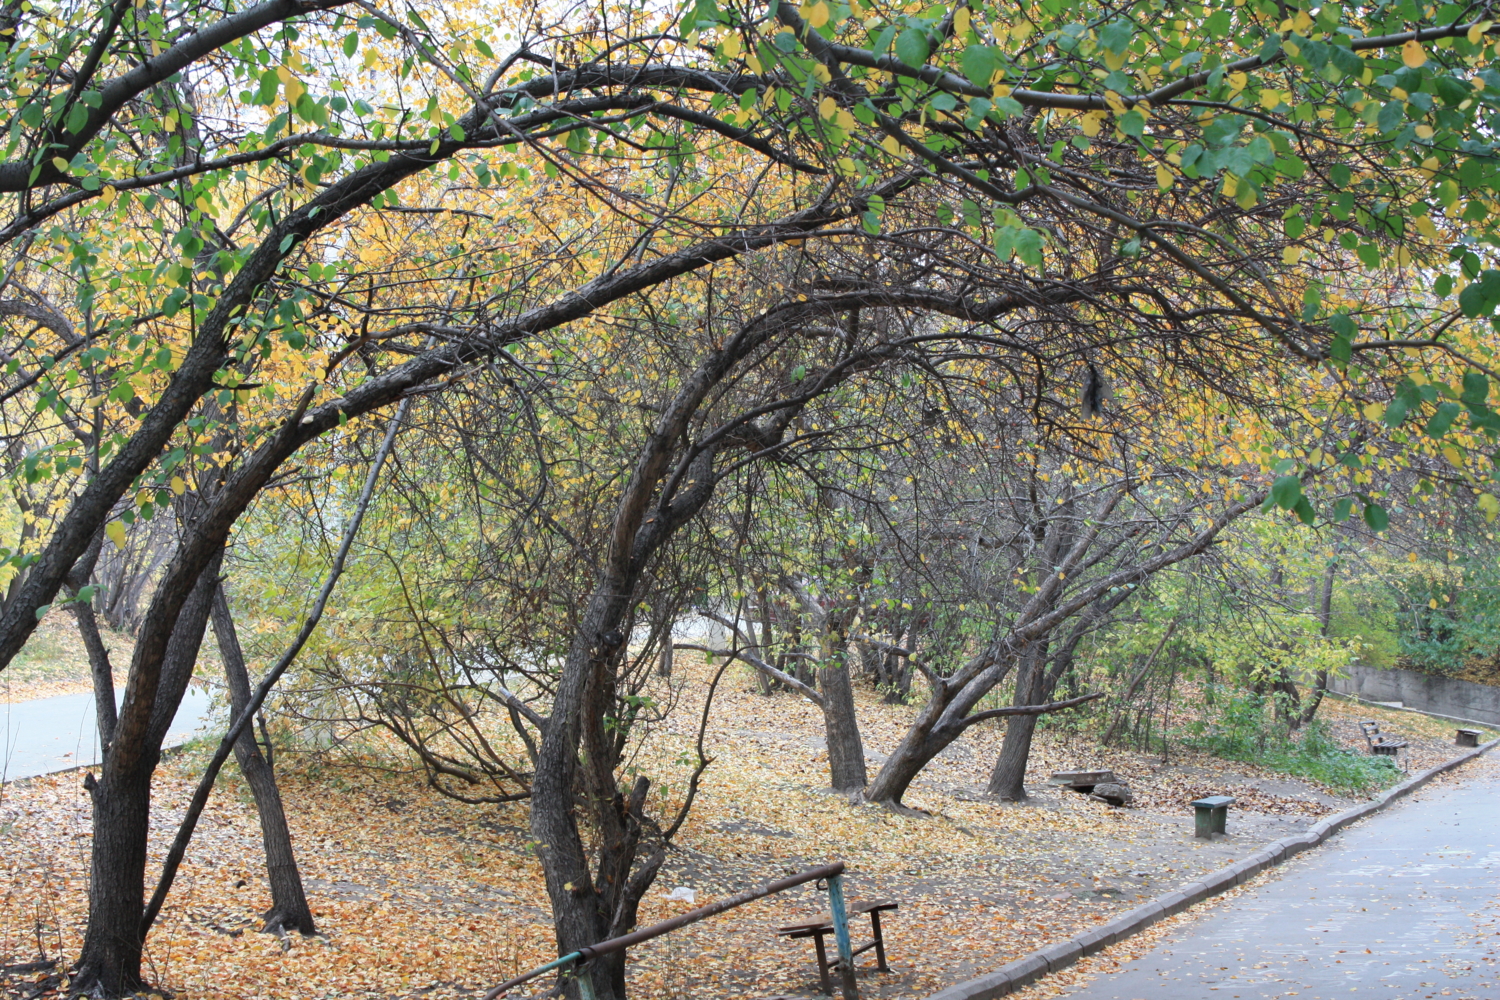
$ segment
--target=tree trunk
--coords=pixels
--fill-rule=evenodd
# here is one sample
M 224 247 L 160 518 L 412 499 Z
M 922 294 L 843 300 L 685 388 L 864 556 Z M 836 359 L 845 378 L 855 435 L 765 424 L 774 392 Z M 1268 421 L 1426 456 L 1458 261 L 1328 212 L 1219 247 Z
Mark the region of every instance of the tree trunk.
M 222 554 L 211 559 L 187 598 L 163 652 L 158 684 L 149 706 L 128 688 L 114 737 L 104 752 L 100 781 L 85 780 L 93 801 L 93 829 L 88 921 L 85 938 L 71 986 L 73 993 L 101 997 L 123 997 L 145 988 L 141 973 L 143 947 L 144 875 L 147 857 L 152 777 L 161 757 L 161 746 L 190 681 L 206 627 Z M 147 672 L 134 665 L 132 682 Z
M 825 730 L 832 788 L 844 792 L 863 790 L 868 781 L 861 736 L 852 693 L 852 684 L 849 676 L 847 650 L 840 648 L 819 665 L 819 684 L 824 700 Z
M 271 764 L 261 752 L 248 726 L 234 745 L 236 759 L 254 798 L 259 816 L 266 859 L 266 869 L 272 896 L 272 908 L 264 914 L 263 931 L 277 933 L 283 930 L 296 930 L 306 935 L 314 934 L 316 929 L 300 876 L 282 801 Z M 213 625 L 230 693 L 233 716 L 237 718 L 250 703 L 251 690 L 247 667 L 224 591 L 222 585 L 215 588 L 212 607 Z
M 143 888 L 150 814 L 151 778 L 160 756 L 159 751 L 145 753 L 131 770 L 121 772 L 110 769 L 106 753 L 105 779 L 97 782 L 87 776 L 85 786 L 91 793 L 93 816 L 88 924 L 84 944 L 70 983 L 73 995 L 86 994 L 93 997 L 124 997 L 147 989 L 141 974 L 143 946 L 142 934 Z
M 987 791 L 1005 801 L 1025 801 L 1027 797 L 1024 785 L 1024 778 L 1032 740 L 1038 717 L 1034 715 L 1018 715 L 1007 718 L 1007 728 L 1000 753 L 991 775 Z M 1022 665 L 1017 677 L 1015 697 L 1013 703 L 1018 706 L 1040 704 L 1043 699 L 1046 678 L 1045 674 L 1047 642 L 1042 640 L 1032 644 L 1022 656 Z
M 1324 572 L 1321 589 L 1319 606 L 1320 634 L 1326 638 L 1331 630 L 1331 605 L 1337 570 L 1337 561 L 1330 561 Z M 1308 701 L 1300 713 L 1293 721 L 1293 731 L 1312 721 L 1327 690 L 1328 680 L 1328 671 L 1324 669 L 1317 672 Z

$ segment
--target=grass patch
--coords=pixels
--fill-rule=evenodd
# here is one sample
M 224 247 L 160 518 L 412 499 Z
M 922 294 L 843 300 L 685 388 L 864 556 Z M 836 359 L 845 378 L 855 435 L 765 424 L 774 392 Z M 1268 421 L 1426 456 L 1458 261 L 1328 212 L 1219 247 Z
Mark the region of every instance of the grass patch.
M 1221 689 L 1205 690 L 1211 719 L 1191 722 L 1179 736 L 1187 746 L 1224 759 L 1249 762 L 1280 773 L 1311 780 L 1339 792 L 1365 794 L 1394 784 L 1402 775 L 1391 757 L 1363 755 L 1339 745 L 1322 721 L 1316 719 L 1295 735 L 1275 720 L 1267 698 L 1252 694 L 1228 694 Z

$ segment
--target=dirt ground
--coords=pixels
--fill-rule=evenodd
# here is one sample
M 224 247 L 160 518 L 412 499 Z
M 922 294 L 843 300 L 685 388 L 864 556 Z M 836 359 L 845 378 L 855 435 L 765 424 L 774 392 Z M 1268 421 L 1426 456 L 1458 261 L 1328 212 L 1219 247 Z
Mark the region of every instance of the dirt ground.
M 851 898 L 889 897 L 901 905 L 885 922 L 891 973 L 861 972 L 860 993 L 869 998 L 919 998 L 1090 926 L 1352 803 L 1322 787 L 1248 766 L 1175 750 L 1166 764 L 1156 755 L 1101 749 L 1090 740 L 1041 730 L 1027 777 L 1033 798 L 1023 805 L 996 803 L 982 794 L 1002 729 L 983 723 L 937 760 L 905 799 L 926 817 L 849 803 L 823 789 L 827 767 L 819 712 L 797 696 L 761 697 L 748 677 L 731 671 L 719 695 L 707 743 L 713 758 L 696 805 L 641 912 L 646 924 L 759 883 L 835 859 L 848 863 Z M 256 914 L 266 909 L 257 820 L 242 782 L 226 776 L 201 826 L 167 911 L 150 940 L 150 976 L 180 997 L 470 997 L 552 957 L 546 897 L 529 841 L 524 804 L 475 807 L 440 798 L 410 772 L 361 766 L 390 760 L 365 755 L 294 758 L 279 767 L 305 879 L 322 935 L 285 941 L 257 932 Z M 77 955 L 82 930 L 90 833 L 87 799 L 77 772 L 13 784 L 0 793 L 0 965 Z M 776 927 L 823 910 L 822 894 L 805 887 L 686 928 L 632 951 L 632 996 L 654 999 L 817 997 L 811 942 L 776 938 Z M 1409 767 L 1418 770 L 1453 756 L 1451 723 L 1329 699 L 1323 711 L 1339 738 L 1363 751 L 1355 720 L 1372 716 L 1413 743 Z M 151 848 L 159 862 L 205 751 L 190 747 L 163 767 Z M 667 782 L 659 808 L 677 801 L 687 770 L 673 761 L 695 735 L 689 711 L 650 738 L 638 763 Z M 1108 767 L 1132 786 L 1137 807 L 1121 810 L 1045 784 L 1054 769 Z M 871 769 L 895 743 L 916 708 L 885 705 L 867 691 L 858 704 Z M 1209 792 L 1236 795 L 1227 837 L 1210 843 L 1192 838 L 1190 800 Z M 705 686 L 703 668 L 680 663 L 675 681 L 688 705 Z M 10 975 L 6 995 L 30 998 L 46 978 L 41 973 Z M 666 899 L 679 886 L 695 891 L 694 904 Z M 540 998 L 543 986 L 511 995 Z

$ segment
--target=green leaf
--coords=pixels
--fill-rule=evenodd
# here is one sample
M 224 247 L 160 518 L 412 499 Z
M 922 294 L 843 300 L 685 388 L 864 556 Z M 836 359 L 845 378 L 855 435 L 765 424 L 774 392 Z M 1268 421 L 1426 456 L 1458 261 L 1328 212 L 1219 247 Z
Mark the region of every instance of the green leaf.
M 67 129 L 75 134 L 82 131 L 88 120 L 88 110 L 82 103 L 76 103 L 70 108 L 67 118 L 66 125 Z
M 1363 519 L 1368 527 L 1377 532 L 1383 532 L 1388 527 L 1389 517 L 1386 511 L 1379 505 L 1371 503 L 1365 506 L 1363 512 Z
M 987 87 L 996 67 L 994 50 L 986 46 L 970 45 L 964 51 L 961 57 L 961 66 L 965 76 L 977 86 Z
M 357 50 L 359 43 L 359 37 L 357 33 L 352 32 L 347 35 L 343 41 L 342 49 L 346 56 L 352 57 Z
M 1384 423 L 1390 427 L 1395 427 L 1402 423 L 1406 416 L 1409 409 L 1409 404 L 1407 400 L 1398 397 L 1389 404 L 1382 418 Z
M 919 67 L 924 64 L 929 53 L 929 44 L 926 32 L 916 28 L 908 28 L 899 34 L 895 43 L 895 54 L 903 62 L 912 67 Z
M 1347 364 L 1352 356 L 1352 341 L 1357 328 L 1352 319 L 1345 313 L 1338 313 L 1331 317 L 1329 322 L 1334 334 L 1329 349 L 1330 357 L 1335 361 L 1341 364 Z
M 1430 418 L 1425 428 L 1425 432 L 1429 437 L 1440 438 L 1446 434 L 1461 411 L 1457 403 L 1445 402 L 1438 406 L 1436 413 Z
M 1300 477 L 1294 475 L 1285 475 L 1274 481 L 1270 494 L 1270 498 L 1275 505 L 1285 510 L 1292 510 L 1302 498 Z
M 1039 230 L 1023 228 L 1017 231 L 1014 237 L 1014 247 L 1017 254 L 1027 265 L 1034 267 L 1040 267 L 1043 262 L 1042 252 L 1043 244 L 1043 235 Z
M 1489 384 L 1486 376 L 1478 372 L 1465 372 L 1462 381 L 1462 391 L 1460 395 L 1460 401 L 1471 407 L 1476 407 L 1484 405 L 1489 389 Z
M 1136 137 L 1140 137 L 1144 132 L 1146 121 L 1144 116 L 1140 111 L 1132 109 L 1119 118 L 1118 127 L 1124 134 Z
M 1300 521 L 1304 524 L 1310 526 L 1314 524 L 1316 519 L 1315 511 L 1306 497 L 1302 496 L 1298 500 L 1293 509 Z
M 1404 116 L 1404 109 L 1400 101 L 1392 100 L 1382 107 L 1377 116 L 1376 125 L 1379 130 L 1384 133 L 1393 131 L 1400 123 Z
M 1346 497 L 1339 500 L 1335 506 L 1332 515 L 1332 520 L 1337 523 L 1341 523 L 1347 520 L 1352 512 L 1353 498 Z
M 1127 20 L 1119 19 L 1109 24 L 1099 31 L 1099 40 L 1101 45 L 1111 53 L 1118 55 L 1124 52 L 1134 33 L 1134 26 Z

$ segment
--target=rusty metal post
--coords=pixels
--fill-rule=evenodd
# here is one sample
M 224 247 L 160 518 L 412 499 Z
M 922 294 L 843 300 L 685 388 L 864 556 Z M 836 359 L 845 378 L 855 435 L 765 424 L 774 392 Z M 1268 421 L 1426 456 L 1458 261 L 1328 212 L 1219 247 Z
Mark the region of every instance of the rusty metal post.
M 830 908 L 833 918 L 835 937 L 839 959 L 838 963 L 843 1000 L 858 1000 L 858 991 L 855 983 L 853 951 L 842 883 L 842 875 L 831 875 L 827 880 Z

